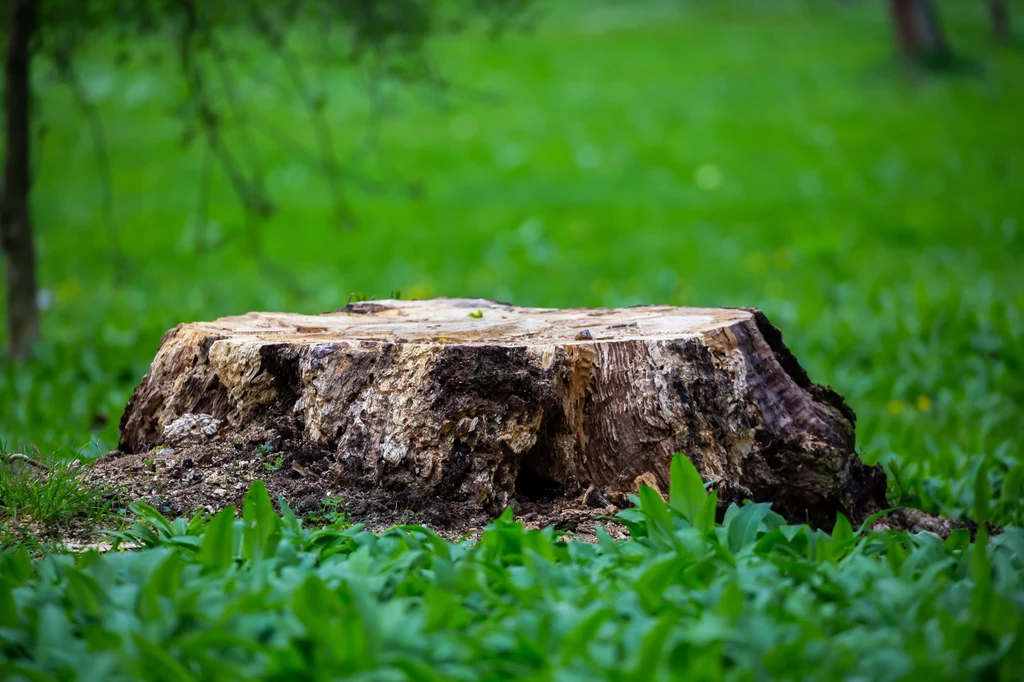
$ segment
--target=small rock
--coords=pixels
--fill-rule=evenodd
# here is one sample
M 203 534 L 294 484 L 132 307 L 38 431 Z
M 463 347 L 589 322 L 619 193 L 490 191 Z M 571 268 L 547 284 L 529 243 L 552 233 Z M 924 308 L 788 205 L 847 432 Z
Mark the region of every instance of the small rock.
M 635 492 L 639 492 L 640 486 L 645 485 L 655 490 L 660 495 L 662 494 L 654 474 L 650 472 L 644 472 L 636 477 L 633 484 L 633 488 Z
M 226 496 L 227 492 L 224 488 L 217 488 L 212 491 L 212 494 L 218 497 L 222 497 Z
M 163 434 L 165 442 L 174 445 L 189 443 L 200 443 L 208 440 L 216 434 L 223 422 L 208 414 L 197 414 L 187 413 L 176 419 L 164 427 Z
M 158 457 L 171 456 L 176 454 L 176 449 L 168 447 L 158 447 L 153 451 L 153 455 Z
M 154 467 L 155 473 L 164 473 L 175 468 L 175 460 L 171 459 L 166 459 L 155 463 Z

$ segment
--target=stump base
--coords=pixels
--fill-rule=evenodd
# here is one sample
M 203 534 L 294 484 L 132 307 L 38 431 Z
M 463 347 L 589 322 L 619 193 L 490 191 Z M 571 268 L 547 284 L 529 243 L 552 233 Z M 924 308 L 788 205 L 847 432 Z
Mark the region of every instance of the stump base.
M 460 506 L 493 515 L 513 501 L 577 495 L 592 487 L 613 496 L 632 491 L 645 475 L 667 491 L 669 463 L 674 452 L 687 453 L 706 480 L 715 480 L 723 505 L 746 498 L 769 502 L 788 519 L 830 526 L 838 510 L 857 520 L 885 505 L 885 480 L 880 468 L 863 465 L 854 452 L 854 414 L 833 390 L 813 384 L 782 341 L 780 334 L 758 310 L 652 307 L 560 310 L 521 308 L 484 300 L 444 299 L 361 303 L 318 316 L 260 313 L 178 326 L 166 334 L 150 370 L 130 400 L 121 423 L 121 453 L 146 453 L 158 447 L 219 449 L 226 443 L 281 452 L 292 462 L 349 490 L 377 491 L 410 507 Z

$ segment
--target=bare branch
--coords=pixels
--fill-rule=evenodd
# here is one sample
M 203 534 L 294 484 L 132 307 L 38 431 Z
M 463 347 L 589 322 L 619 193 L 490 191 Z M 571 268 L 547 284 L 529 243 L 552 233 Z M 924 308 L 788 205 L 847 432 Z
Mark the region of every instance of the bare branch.
M 7 464 L 16 461 L 22 461 L 29 465 L 44 471 L 49 471 L 50 467 L 22 453 L 10 453 L 3 458 Z

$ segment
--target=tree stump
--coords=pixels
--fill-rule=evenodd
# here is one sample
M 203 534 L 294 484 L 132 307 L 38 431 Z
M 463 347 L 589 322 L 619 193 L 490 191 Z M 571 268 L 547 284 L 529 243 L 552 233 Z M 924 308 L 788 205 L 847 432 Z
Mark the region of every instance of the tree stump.
M 357 303 L 323 315 L 257 313 L 177 326 L 166 334 L 150 370 L 135 391 L 121 420 L 120 452 L 140 454 L 158 446 L 236 440 L 256 431 L 278 433 L 286 450 L 332 458 L 332 471 L 344 485 L 398 492 L 420 499 L 473 505 L 493 514 L 519 498 L 578 494 L 589 487 L 631 493 L 640 479 L 668 492 L 670 459 L 679 451 L 690 457 L 706 481 L 714 481 L 723 503 L 748 499 L 771 502 L 786 518 L 830 526 L 838 510 L 857 520 L 885 505 L 885 479 L 879 468 L 865 466 L 855 454 L 855 415 L 836 392 L 812 383 L 763 313 L 752 309 L 709 309 L 654 306 L 619 309 L 534 309 L 481 300 L 440 299 Z

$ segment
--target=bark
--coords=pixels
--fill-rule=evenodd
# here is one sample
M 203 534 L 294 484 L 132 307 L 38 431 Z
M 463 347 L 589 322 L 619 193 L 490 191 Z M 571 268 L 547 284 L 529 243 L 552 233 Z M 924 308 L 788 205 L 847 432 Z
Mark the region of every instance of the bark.
M 12 0 L 10 7 L 9 34 L 4 67 L 5 89 L 5 129 L 6 149 L 0 198 L 0 240 L 4 254 L 7 300 L 9 355 L 16 360 L 26 357 L 39 335 L 39 319 L 37 298 L 36 262 L 29 202 L 31 187 L 30 152 L 30 44 L 36 29 L 36 0 Z
M 989 7 L 992 26 L 995 37 L 1000 40 L 1005 40 L 1009 39 L 1011 31 L 1009 10 L 1007 0 L 989 0 Z
M 669 464 L 674 452 L 687 453 L 706 480 L 716 480 L 723 503 L 747 498 L 770 502 L 789 519 L 831 525 L 837 510 L 859 520 L 885 503 L 885 479 L 878 467 L 865 467 L 855 455 L 854 415 L 837 393 L 812 383 L 763 314 L 756 310 L 655 307 L 561 310 L 519 308 L 481 300 L 362 302 L 322 316 L 259 313 L 179 326 L 167 333 L 150 369 L 129 402 L 121 423 L 120 452 L 140 454 L 160 445 L 236 441 L 254 433 L 279 435 L 283 450 L 332 460 L 334 474 L 344 485 L 392 491 L 498 511 L 514 499 L 553 493 L 571 495 L 593 486 L 612 491 L 633 491 L 637 480 L 653 480 L 662 491 L 669 490 Z

